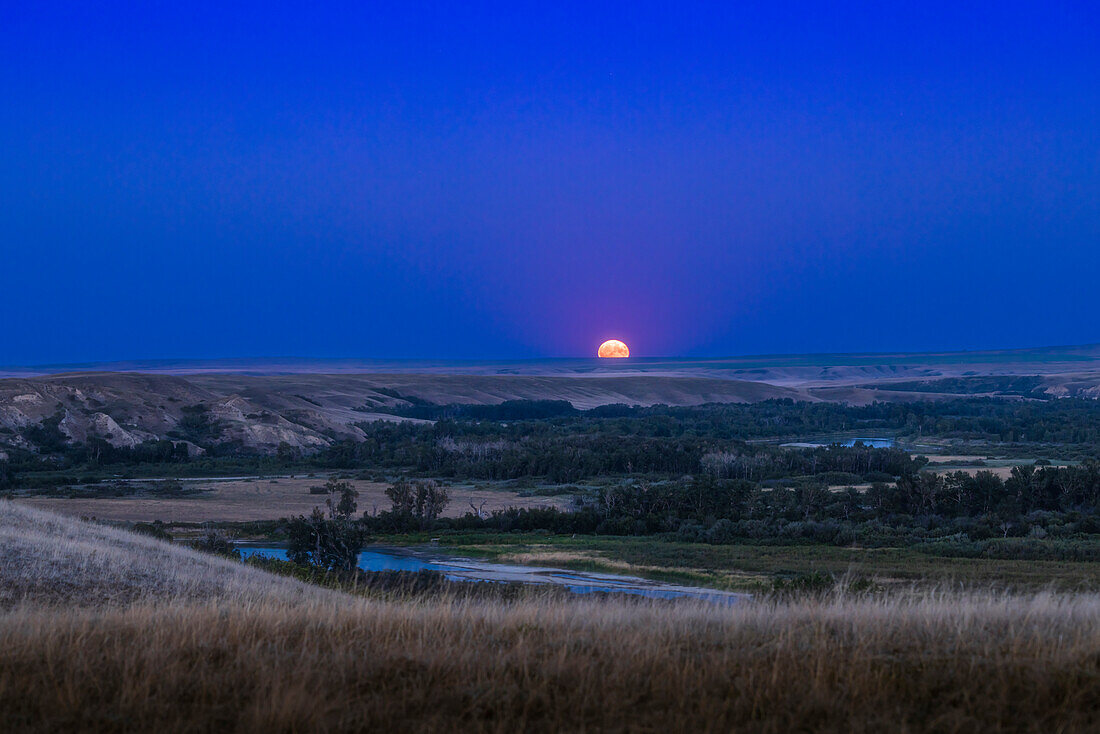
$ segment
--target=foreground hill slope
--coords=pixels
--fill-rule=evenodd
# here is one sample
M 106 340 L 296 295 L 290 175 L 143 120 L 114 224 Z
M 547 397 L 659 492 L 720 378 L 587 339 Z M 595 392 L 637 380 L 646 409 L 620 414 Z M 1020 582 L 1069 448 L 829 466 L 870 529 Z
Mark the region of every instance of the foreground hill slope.
M 0 502 L 0 588 L 16 588 L 0 611 L 0 711 L 6 732 L 100 731 L 648 731 L 849 732 L 914 731 L 1087 732 L 1100 725 L 1100 679 L 1095 660 L 1100 644 L 1100 599 L 1092 595 L 843 597 L 743 604 L 734 607 L 588 599 L 458 600 L 451 598 L 367 599 L 325 592 L 149 539 Z
M 277 577 L 227 559 L 127 531 L 70 518 L 7 501 L 0 501 L 0 608 L 21 604 L 62 604 L 68 606 L 92 606 L 152 602 L 231 599 L 244 603 L 286 603 L 320 599 L 330 593 L 288 578 Z

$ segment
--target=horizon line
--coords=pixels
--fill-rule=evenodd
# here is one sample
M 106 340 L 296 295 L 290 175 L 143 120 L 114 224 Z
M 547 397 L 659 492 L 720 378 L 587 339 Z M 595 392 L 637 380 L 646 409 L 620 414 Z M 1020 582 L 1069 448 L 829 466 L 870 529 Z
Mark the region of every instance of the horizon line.
M 704 362 L 713 361 L 824 357 L 897 357 L 971 355 L 1044 351 L 1098 349 L 1100 342 L 999 348 L 906 351 L 896 350 L 859 352 L 855 351 L 820 352 L 784 352 L 733 354 L 718 356 L 654 355 L 636 355 L 612 360 L 595 356 L 500 357 L 459 358 L 437 357 L 314 357 L 285 355 L 277 356 L 170 357 L 156 358 L 135 358 L 0 365 L 0 371 L 26 370 L 35 372 L 65 368 L 107 367 L 113 365 L 143 365 L 245 363 L 275 362 L 386 363 L 523 363 L 585 361 L 611 366 L 643 361 L 662 360 Z

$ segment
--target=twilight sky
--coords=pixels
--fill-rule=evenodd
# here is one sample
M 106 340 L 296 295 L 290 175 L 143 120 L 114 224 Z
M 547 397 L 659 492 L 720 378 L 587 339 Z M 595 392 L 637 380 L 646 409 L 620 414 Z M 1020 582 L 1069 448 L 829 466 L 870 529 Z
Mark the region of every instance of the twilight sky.
M 621 337 L 638 356 L 990 348 L 1100 341 L 1100 17 L 1094 3 L 713 3 L 280 3 L 7 3 L 0 12 L 0 365 L 142 358 L 256 356 L 497 358 L 590 355 L 604 338 Z

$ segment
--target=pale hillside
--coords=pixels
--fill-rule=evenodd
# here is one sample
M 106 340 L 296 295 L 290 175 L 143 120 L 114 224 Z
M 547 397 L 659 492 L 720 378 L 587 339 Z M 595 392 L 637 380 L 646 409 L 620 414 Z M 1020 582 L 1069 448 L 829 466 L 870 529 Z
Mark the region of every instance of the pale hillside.
M 65 517 L 8 501 L 0 501 L 0 606 L 8 607 L 23 602 L 86 606 L 159 600 L 235 599 L 243 602 L 292 601 L 320 598 L 330 593 L 290 579 L 270 575 L 239 563 L 119 529 Z

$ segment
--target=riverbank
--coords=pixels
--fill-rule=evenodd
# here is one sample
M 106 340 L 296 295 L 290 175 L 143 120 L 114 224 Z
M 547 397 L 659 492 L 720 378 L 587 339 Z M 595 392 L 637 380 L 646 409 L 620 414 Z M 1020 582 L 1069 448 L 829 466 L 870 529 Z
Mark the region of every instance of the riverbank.
M 454 532 L 435 536 L 425 533 L 373 537 L 373 541 L 384 546 L 415 547 L 426 545 L 435 537 L 438 553 L 508 564 L 547 565 L 573 570 L 632 575 L 653 580 L 739 592 L 758 593 L 772 589 L 778 583 L 807 575 L 825 575 L 870 583 L 883 589 L 996 588 L 1020 592 L 1048 590 L 1100 592 L 1100 578 L 1094 558 L 1100 557 L 1100 539 L 1075 539 L 1072 547 L 1054 541 L 1023 538 L 991 539 L 979 542 L 939 542 L 897 547 L 838 546 L 800 542 L 776 542 L 716 544 L 684 542 L 669 536 L 623 536 L 553 535 L 544 533 Z
M 667 582 L 619 574 L 572 570 L 538 565 L 495 563 L 441 554 L 436 548 L 370 546 L 359 554 L 358 567 L 365 571 L 399 571 L 408 572 L 431 571 L 441 574 L 448 580 L 458 582 L 520 584 L 532 586 L 555 586 L 577 594 L 624 594 L 656 599 L 692 599 L 721 604 L 734 604 L 749 598 L 747 594 Z M 256 556 L 284 560 L 286 555 L 285 549 L 271 546 L 242 544 L 238 547 L 245 558 Z

